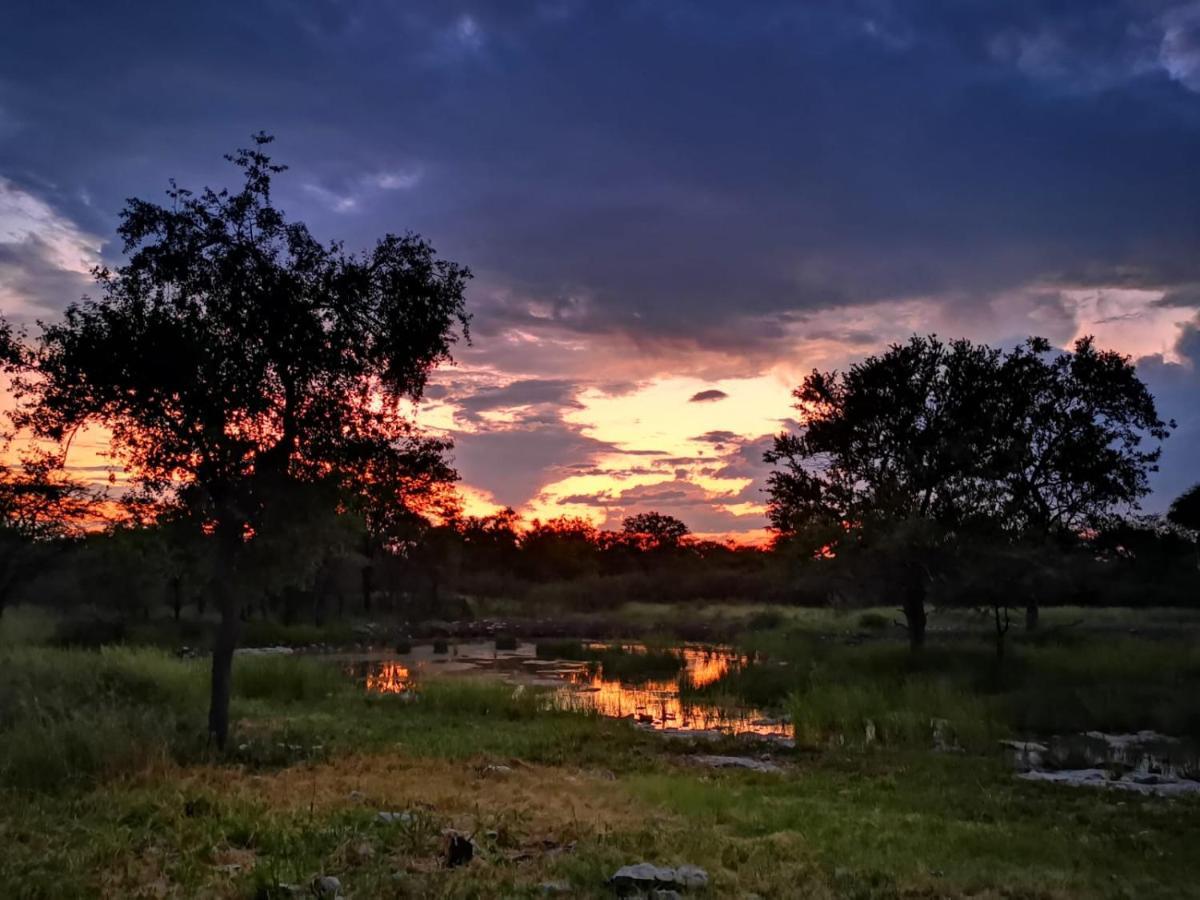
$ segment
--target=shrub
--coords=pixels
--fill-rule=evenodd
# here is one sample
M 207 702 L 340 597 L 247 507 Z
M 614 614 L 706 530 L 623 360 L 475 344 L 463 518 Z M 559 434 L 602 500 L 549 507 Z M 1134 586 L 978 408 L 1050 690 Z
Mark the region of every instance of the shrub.
M 888 629 L 892 623 L 888 617 L 882 614 L 873 612 L 867 612 L 862 614 L 858 617 L 857 624 L 860 629 L 875 631 L 880 631 Z
M 505 634 L 495 636 L 495 649 L 499 651 L 515 651 L 518 647 L 518 639 L 513 635 Z

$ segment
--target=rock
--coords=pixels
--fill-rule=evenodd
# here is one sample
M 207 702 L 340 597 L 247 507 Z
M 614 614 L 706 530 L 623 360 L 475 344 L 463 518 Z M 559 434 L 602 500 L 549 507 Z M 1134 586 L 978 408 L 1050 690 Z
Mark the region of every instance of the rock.
M 672 888 L 676 885 L 674 868 L 661 867 L 648 863 L 639 863 L 622 867 L 609 878 L 609 883 L 619 890 L 649 890 L 657 888 Z
M 632 891 L 649 892 L 652 897 L 660 897 L 664 900 L 673 897 L 678 897 L 677 890 L 702 889 L 708 886 L 708 876 L 705 870 L 693 865 L 686 864 L 676 868 L 656 866 L 647 862 L 622 867 L 609 879 L 609 883 L 621 893 L 627 893 Z
M 705 870 L 697 866 L 689 864 L 685 864 L 676 868 L 675 873 L 677 883 L 686 889 L 702 889 L 707 887 L 709 878 Z
M 560 881 L 542 882 L 538 887 L 539 892 L 545 895 L 560 895 L 572 893 L 572 887 L 568 882 Z
M 340 896 L 342 887 L 340 880 L 334 876 L 317 876 L 312 883 L 312 891 L 315 896 L 319 898 L 336 898 Z
M 876 725 L 872 719 L 867 718 L 864 722 L 864 744 L 869 745 L 874 744 L 877 738 Z
M 361 842 L 353 847 L 350 852 L 353 859 L 359 865 L 364 864 L 372 859 L 374 855 L 374 848 L 369 842 Z
M 381 811 L 376 815 L 376 821 L 383 824 L 411 824 L 416 819 L 412 812 L 405 811 L 401 812 Z
M 1074 786 L 1115 789 L 1156 796 L 1175 797 L 1200 793 L 1200 781 L 1164 776 L 1155 776 L 1150 780 L 1128 776 L 1113 778 L 1105 769 L 1084 769 L 1049 771 L 1038 770 L 1018 773 L 1016 777 L 1023 780 L 1063 784 Z
M 1046 755 L 1050 749 L 1044 744 L 1028 741 L 1003 740 L 999 743 L 1008 750 L 1010 759 L 1015 768 L 1024 771 L 1043 767 Z
M 650 896 L 654 900 L 682 900 L 682 896 L 678 891 L 671 889 L 659 889 L 653 891 Z
M 716 768 L 742 768 L 760 772 L 783 772 L 782 768 L 773 762 L 745 757 L 713 755 L 697 755 L 689 758 L 696 764 Z
M 497 764 L 491 764 L 484 767 L 483 774 L 487 775 L 504 776 L 511 774 L 513 770 L 510 766 Z

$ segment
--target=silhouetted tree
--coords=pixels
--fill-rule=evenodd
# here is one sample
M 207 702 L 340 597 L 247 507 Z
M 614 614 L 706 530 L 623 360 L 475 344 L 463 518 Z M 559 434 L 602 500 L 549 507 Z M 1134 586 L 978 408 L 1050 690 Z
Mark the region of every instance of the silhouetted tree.
M 1126 357 L 1096 350 L 1090 338 L 1078 340 L 1073 353 L 1049 356 L 1049 343 L 1035 337 L 1008 353 L 962 340 L 947 344 L 933 337 L 915 337 L 839 372 L 813 372 L 794 393 L 801 430 L 780 435 L 765 460 L 778 466 L 768 479 L 771 527 L 783 534 L 834 527 L 864 535 L 858 541 L 867 547 L 881 543 L 869 531 L 898 529 L 897 535 L 919 535 L 912 552 L 923 558 L 929 521 L 946 533 L 979 528 L 1001 532 L 1007 541 L 1074 533 L 1101 525 L 1120 506 L 1134 507 L 1145 493 L 1160 450 L 1141 447 L 1144 436 L 1165 439 L 1169 426 L 1158 418 L 1153 400 Z M 924 566 L 908 566 L 897 584 L 914 648 L 924 641 Z M 1030 597 L 1031 622 L 1036 618 L 1036 598 Z
M 41 572 L 57 549 L 81 535 L 90 518 L 96 515 L 94 498 L 83 484 L 65 475 L 52 457 L 41 454 L 30 454 L 13 465 L 0 464 L 0 617 L 18 590 Z
M 210 523 L 217 548 L 216 603 L 222 617 L 214 647 L 209 730 L 220 747 L 227 738 L 231 663 L 239 629 L 234 584 L 239 563 L 271 501 L 290 484 L 333 483 L 340 493 L 359 494 L 373 469 L 404 453 L 415 432 L 405 413 L 407 402 L 421 397 L 430 369 L 449 358 L 457 327 L 466 328 L 463 295 L 468 270 L 437 258 L 429 245 L 415 236 L 386 236 L 364 255 L 346 253 L 340 244 L 320 244 L 300 222 L 290 222 L 271 202 L 271 181 L 284 167 L 273 164 L 264 149 L 272 138 L 259 134 L 252 147 L 230 156 L 245 178 L 239 189 L 192 193 L 171 183 L 167 206 L 136 199 L 128 201 L 119 228 L 128 262 L 115 270 L 96 270 L 100 298 L 72 304 L 61 322 L 44 325 L 27 376 L 18 383 L 23 423 L 43 438 L 62 440 L 79 426 L 94 423 L 109 429 L 115 454 L 126 463 L 140 491 L 155 498 L 173 498 L 186 488 L 189 511 Z
M 1196 535 L 1200 535 L 1200 484 L 1196 484 L 1184 492 L 1171 503 L 1166 518 L 1171 524 L 1191 532 Z
M 652 511 L 623 518 L 621 535 L 641 550 L 676 550 L 690 534 L 690 530 L 684 521 L 669 515 Z

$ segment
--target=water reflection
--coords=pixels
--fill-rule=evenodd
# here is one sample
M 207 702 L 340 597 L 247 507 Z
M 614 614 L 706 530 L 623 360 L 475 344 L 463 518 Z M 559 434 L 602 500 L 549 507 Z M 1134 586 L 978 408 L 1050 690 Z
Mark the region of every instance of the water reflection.
M 364 663 L 359 666 L 362 672 L 355 672 L 363 679 L 366 690 L 371 693 L 388 694 L 401 694 L 411 689 L 411 675 L 408 667 L 397 661 L 388 660 L 375 663 Z
M 411 653 L 395 658 L 358 661 L 350 665 L 351 672 L 373 693 L 396 694 L 407 692 L 422 678 L 457 673 L 492 674 L 510 681 L 556 688 L 559 706 L 619 718 L 632 718 L 641 725 L 659 730 L 718 731 L 790 737 L 790 729 L 785 723 L 769 718 L 761 710 L 718 704 L 689 696 L 691 690 L 715 683 L 734 667 L 745 663 L 744 658 L 726 648 L 691 646 L 670 648 L 682 658 L 683 665 L 677 677 L 629 680 L 605 672 L 603 663 L 560 659 L 538 659 L 534 643 L 523 644 L 510 651 L 498 651 L 490 641 L 458 645 L 449 666 L 426 646 L 415 647 Z M 647 652 L 643 645 L 623 645 L 628 653 Z M 603 650 L 608 645 L 588 645 L 593 649 Z

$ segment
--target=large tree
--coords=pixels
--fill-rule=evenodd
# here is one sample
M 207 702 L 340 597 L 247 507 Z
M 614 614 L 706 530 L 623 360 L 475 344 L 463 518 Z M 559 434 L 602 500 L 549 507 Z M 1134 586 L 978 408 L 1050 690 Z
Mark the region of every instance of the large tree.
M 1071 354 L 1053 354 L 1047 341 L 1034 338 L 1007 352 L 962 340 L 946 343 L 934 337 L 915 337 L 839 372 L 813 372 L 794 393 L 800 429 L 779 435 L 765 459 L 779 467 L 768 476 L 770 522 L 781 535 L 835 526 L 852 539 L 854 547 L 881 547 L 882 566 L 893 573 L 915 648 L 923 642 L 926 585 L 931 571 L 926 562 L 943 557 L 938 545 L 955 534 L 975 529 L 998 532 L 1013 541 L 1074 534 L 1102 525 L 1119 508 L 1133 508 L 1148 491 L 1148 474 L 1155 466 L 1161 449 L 1143 446 L 1144 438 L 1165 439 L 1169 426 L 1158 418 L 1153 399 L 1125 356 L 1097 350 L 1089 337 L 1077 342 Z
M 242 172 L 238 189 L 192 192 L 171 184 L 166 205 L 135 199 L 127 202 L 119 228 L 127 260 L 121 267 L 95 271 L 99 297 L 68 306 L 62 321 L 43 325 L 27 373 L 18 386 L 21 423 L 43 438 L 62 440 L 82 425 L 98 425 L 110 432 L 113 450 L 144 494 L 167 502 L 183 496 L 189 511 L 203 520 L 217 543 L 216 604 L 222 615 L 213 654 L 209 730 L 220 747 L 227 738 L 231 665 L 238 625 L 235 579 L 240 558 L 275 499 L 292 484 L 331 484 L 340 495 L 360 494 L 425 440 L 408 417 L 408 404 L 421 397 L 430 369 L 449 359 L 453 342 L 467 326 L 463 294 L 469 271 L 440 258 L 417 235 L 386 235 L 364 254 L 348 253 L 340 243 L 322 244 L 301 223 L 288 220 L 272 201 L 272 178 L 284 170 L 264 152 L 271 138 L 260 133 L 252 146 L 228 157 Z

